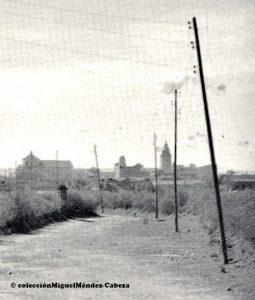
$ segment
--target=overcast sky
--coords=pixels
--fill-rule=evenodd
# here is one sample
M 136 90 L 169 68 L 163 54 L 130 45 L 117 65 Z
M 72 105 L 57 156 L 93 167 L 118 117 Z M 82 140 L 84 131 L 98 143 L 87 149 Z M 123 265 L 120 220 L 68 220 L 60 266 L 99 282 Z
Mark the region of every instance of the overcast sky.
M 1 148 L 0 167 L 12 167 L 32 150 L 41 159 L 53 159 L 58 148 L 60 159 L 70 159 L 76 167 L 90 167 L 94 165 L 93 144 L 97 143 L 100 167 L 112 167 L 120 155 L 125 155 L 129 165 L 139 162 L 146 166 L 153 166 L 153 132 L 158 134 L 158 145 L 162 147 L 166 138 L 173 152 L 173 127 L 174 113 L 172 103 L 174 95 L 168 93 L 176 83 L 180 91 L 178 102 L 180 110 L 179 118 L 178 163 L 203 165 L 210 163 L 200 87 L 198 74 L 193 74 L 193 65 L 197 65 L 196 52 L 191 47 L 190 41 L 194 40 L 194 31 L 188 29 L 187 21 L 196 15 L 201 39 L 201 45 L 217 160 L 220 170 L 232 169 L 251 171 L 255 170 L 255 144 L 254 127 L 255 43 L 254 28 L 255 1 L 221 1 L 189 0 L 185 1 L 163 0 L 72 0 L 21 0 L 0 1 L 0 142 Z

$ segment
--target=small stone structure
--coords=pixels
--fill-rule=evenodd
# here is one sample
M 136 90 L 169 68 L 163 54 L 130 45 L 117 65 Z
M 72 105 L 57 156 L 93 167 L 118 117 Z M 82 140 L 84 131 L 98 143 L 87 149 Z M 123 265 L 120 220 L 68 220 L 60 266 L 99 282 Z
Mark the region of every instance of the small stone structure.
M 68 202 L 67 201 L 67 192 L 68 188 L 64 185 L 59 185 L 58 188 L 58 194 L 64 203 Z

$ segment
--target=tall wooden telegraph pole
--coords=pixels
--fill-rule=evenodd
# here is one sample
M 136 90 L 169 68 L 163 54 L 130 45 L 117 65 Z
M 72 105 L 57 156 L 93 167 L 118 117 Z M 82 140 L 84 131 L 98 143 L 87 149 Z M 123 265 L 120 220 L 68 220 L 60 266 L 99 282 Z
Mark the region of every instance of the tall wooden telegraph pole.
M 98 164 L 97 149 L 95 143 L 94 145 L 95 160 L 96 162 L 97 175 L 99 190 L 100 196 L 101 210 L 103 214 L 104 212 L 104 207 L 102 193 L 100 179 L 100 174 Z
M 56 150 L 56 177 L 57 189 L 59 185 L 59 167 L 58 154 L 58 150 Z
M 177 90 L 175 90 L 175 100 L 174 104 L 175 108 L 175 119 L 174 138 L 174 190 L 175 208 L 175 231 L 178 232 L 178 207 L 177 188 Z
M 14 183 L 15 181 L 15 188 L 14 186 L 15 190 L 15 196 L 17 193 L 17 160 L 15 160 L 15 174 L 14 172 L 15 179 Z
M 30 169 L 31 173 L 30 180 L 31 182 L 30 183 L 31 193 L 31 197 L 33 193 L 33 155 L 31 150 L 30 155 L 31 171 Z
M 197 56 L 199 68 L 201 86 L 203 99 L 205 117 L 206 121 L 208 138 L 209 147 L 211 159 L 211 163 L 213 175 L 215 192 L 219 220 L 221 236 L 222 244 L 222 250 L 225 264 L 229 263 L 227 252 L 225 233 L 223 216 L 221 200 L 217 170 L 216 160 L 215 157 L 213 139 L 212 134 L 210 117 L 207 99 L 206 89 L 205 84 L 203 70 L 201 52 L 200 48 L 199 37 L 196 19 L 197 18 L 193 17 L 193 25 L 195 37 L 195 41 L 197 52 Z
M 156 133 L 154 133 L 154 154 L 155 170 L 155 218 L 158 218 L 158 175 L 157 158 L 157 146 L 156 142 L 157 138 Z

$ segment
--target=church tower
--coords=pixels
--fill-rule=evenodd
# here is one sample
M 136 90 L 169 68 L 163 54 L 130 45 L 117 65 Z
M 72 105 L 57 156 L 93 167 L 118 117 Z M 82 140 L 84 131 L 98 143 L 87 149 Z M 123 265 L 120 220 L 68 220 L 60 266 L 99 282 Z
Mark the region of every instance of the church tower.
M 161 161 L 161 170 L 165 173 L 169 173 L 171 172 L 172 164 L 172 159 L 171 154 L 167 143 L 166 141 L 164 146 L 160 157 Z
M 126 163 L 125 156 L 120 156 L 119 161 L 119 165 L 124 168 L 125 166 L 126 168 Z

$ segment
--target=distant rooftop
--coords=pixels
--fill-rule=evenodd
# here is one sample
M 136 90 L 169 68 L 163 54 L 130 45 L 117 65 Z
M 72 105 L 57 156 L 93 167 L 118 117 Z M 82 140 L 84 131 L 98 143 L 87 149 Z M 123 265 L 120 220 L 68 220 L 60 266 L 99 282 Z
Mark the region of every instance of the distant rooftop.
M 56 167 L 56 165 L 57 163 L 59 168 L 70 167 L 72 168 L 73 166 L 70 160 L 57 160 L 59 161 L 53 160 L 41 160 L 42 163 L 47 167 L 51 168 Z

